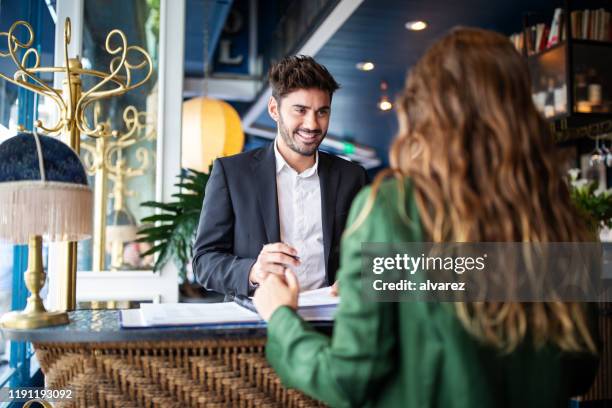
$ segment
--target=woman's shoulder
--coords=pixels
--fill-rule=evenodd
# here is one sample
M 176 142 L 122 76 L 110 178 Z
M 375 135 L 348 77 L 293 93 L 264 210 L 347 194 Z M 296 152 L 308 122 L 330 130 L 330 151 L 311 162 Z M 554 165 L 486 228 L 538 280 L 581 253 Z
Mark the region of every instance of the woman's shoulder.
M 384 208 L 390 203 L 396 203 L 402 198 L 407 199 L 406 195 L 411 195 L 411 185 L 409 179 L 401 180 L 394 178 L 387 178 L 377 183 L 375 182 L 364 187 L 357 195 L 354 200 L 353 207 L 363 208 L 371 201 L 372 208 Z
M 416 228 L 420 231 L 418 212 L 412 196 L 412 190 L 410 181 L 406 179 L 388 178 L 363 188 L 356 197 L 352 206 L 348 225 L 354 224 L 354 228 L 363 226 L 367 229 L 373 227 L 379 230 L 383 225 L 391 230 L 399 229 L 405 232 L 407 228 L 412 229 Z

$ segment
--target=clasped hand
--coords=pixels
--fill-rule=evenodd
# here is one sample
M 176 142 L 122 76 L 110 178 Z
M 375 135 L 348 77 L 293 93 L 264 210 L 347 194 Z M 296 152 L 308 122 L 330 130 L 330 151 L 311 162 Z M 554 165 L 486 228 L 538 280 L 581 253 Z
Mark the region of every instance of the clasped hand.
M 299 266 L 300 262 L 295 249 L 283 243 L 275 243 L 264 246 L 250 272 L 249 276 L 250 282 L 260 284 L 253 297 L 253 302 L 259 314 L 266 322 L 280 306 L 287 306 L 295 310 L 298 306 L 299 284 L 297 276 L 288 266 Z M 338 296 L 338 286 L 336 281 L 331 289 L 333 295 Z
M 286 267 L 299 266 L 300 262 L 297 256 L 297 252 L 292 246 L 279 242 L 271 244 L 264 245 L 249 273 L 249 279 L 252 284 L 261 284 L 269 274 L 276 274 L 283 278 Z
M 299 290 L 299 286 L 297 278 L 295 274 L 289 267 L 294 266 L 299 266 L 300 262 L 295 248 L 283 243 L 278 243 L 268 244 L 263 247 L 255 263 L 252 267 L 249 276 L 249 282 L 260 285 L 253 296 L 253 302 L 259 313 L 262 318 L 267 321 L 278 307 L 285 305 L 296 309 L 297 305 Z
M 274 312 L 281 306 L 288 306 L 296 311 L 298 305 L 299 285 L 296 275 L 291 269 L 285 268 L 283 275 L 275 274 L 268 274 L 264 281 L 260 285 L 256 291 L 253 298 L 253 302 L 260 316 L 267 322 Z

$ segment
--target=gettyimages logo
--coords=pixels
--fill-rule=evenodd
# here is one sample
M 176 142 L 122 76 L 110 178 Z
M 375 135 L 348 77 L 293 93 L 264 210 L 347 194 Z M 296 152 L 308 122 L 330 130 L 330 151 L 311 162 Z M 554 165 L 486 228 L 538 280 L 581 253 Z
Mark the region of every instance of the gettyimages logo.
M 604 251 L 600 243 L 516 243 L 502 242 L 480 243 L 421 243 L 392 244 L 362 243 L 362 281 L 363 295 L 366 300 L 381 301 L 462 301 L 474 302 L 485 301 L 518 302 L 562 301 L 591 302 L 604 301 L 611 298 L 612 263 L 604 262 Z
M 426 256 L 423 254 L 417 257 L 412 257 L 405 253 L 403 254 L 396 254 L 395 257 L 377 257 L 373 259 L 373 265 L 372 272 L 375 274 L 381 274 L 387 270 L 403 270 L 412 275 L 419 271 L 431 271 L 438 270 L 451 271 L 457 274 L 462 274 L 467 271 L 472 271 L 476 270 L 481 271 L 485 269 L 486 254 L 476 257 L 464 257 L 460 256 L 456 257 L 449 256 L 445 257 L 437 256 Z

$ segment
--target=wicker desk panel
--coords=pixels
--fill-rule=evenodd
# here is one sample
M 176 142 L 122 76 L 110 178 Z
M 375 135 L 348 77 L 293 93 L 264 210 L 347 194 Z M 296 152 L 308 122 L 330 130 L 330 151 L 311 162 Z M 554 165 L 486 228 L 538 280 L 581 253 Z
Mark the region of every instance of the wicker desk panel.
M 46 378 L 46 387 L 54 389 L 73 388 L 75 397 L 74 401 L 57 403 L 56 407 L 97 407 L 101 408 L 132 407 L 315 407 L 324 406 L 294 390 L 285 389 L 271 367 L 267 364 L 264 354 L 265 338 L 185 341 L 162 342 L 74 344 L 35 344 L 36 352 Z
M 11 339 L 32 341 L 45 378 L 47 389 L 73 389 L 74 400 L 55 402 L 56 407 L 95 407 L 100 408 L 165 407 L 319 407 L 324 405 L 295 390 L 285 388 L 264 357 L 265 329 L 260 323 L 246 325 L 123 330 L 118 322 L 118 311 L 71 311 L 71 325 L 29 331 L 5 330 L 5 334 Z

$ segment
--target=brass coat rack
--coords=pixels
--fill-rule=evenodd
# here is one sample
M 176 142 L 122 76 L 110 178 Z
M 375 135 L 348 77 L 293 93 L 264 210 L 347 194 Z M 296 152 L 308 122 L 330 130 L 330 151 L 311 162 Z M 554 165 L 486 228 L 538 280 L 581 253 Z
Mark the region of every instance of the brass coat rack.
M 110 179 L 113 183 L 112 196 L 114 200 L 113 210 L 117 211 L 125 208 L 125 197 L 133 195 L 131 191 L 127 189 L 126 180 L 135 177 L 142 176 L 149 166 L 151 153 L 146 147 L 141 146 L 135 152 L 135 157 L 139 164 L 139 167 L 130 167 L 124 155 L 124 150 L 140 142 L 155 140 L 156 136 L 154 131 L 147 131 L 147 119 L 146 112 L 140 112 L 133 106 L 126 107 L 123 112 L 123 121 L 126 128 L 125 132 L 110 130 L 111 126 L 110 121 L 100 122 L 100 107 L 98 103 L 94 107 L 94 125 L 103 124 L 106 136 L 97 138 L 94 143 L 84 141 L 80 144 L 84 151 L 83 161 L 88 174 L 95 176 L 95 200 L 93 250 L 93 260 L 92 271 L 99 272 L 105 269 L 104 265 L 106 242 L 105 232 L 107 224 L 106 220 L 108 196 L 107 191 L 107 183 Z M 112 268 L 118 269 L 119 258 L 123 259 L 123 247 L 118 248 L 118 243 L 114 242 L 112 253 Z
M 112 136 L 113 132 L 109 131 L 106 123 L 96 123 L 92 127 L 88 121 L 86 113 L 91 105 L 97 101 L 122 95 L 142 85 L 151 77 L 153 70 L 152 57 L 141 47 L 128 44 L 124 33 L 117 29 L 111 30 L 105 38 L 105 51 L 113 57 L 106 72 L 83 68 L 79 57 L 69 58 L 68 48 L 71 38 L 71 22 L 67 17 L 64 27 L 64 48 L 65 66 L 40 67 L 40 54 L 32 46 L 34 42 L 34 34 L 31 25 L 24 21 L 15 21 L 7 32 L 0 32 L 0 42 L 6 36 L 7 52 L 0 52 L 0 57 L 11 59 L 17 68 L 12 78 L 0 73 L 1 78 L 17 86 L 51 99 L 58 107 L 59 117 L 53 125 L 36 120 L 34 125 L 42 133 L 61 135 L 78 154 L 80 151 L 80 138 L 82 134 L 101 140 Z M 58 286 L 62 294 L 56 309 L 61 310 L 74 310 L 76 306 L 76 276 L 77 242 L 70 242 L 65 246 L 62 256 L 66 259 L 65 268 L 60 269 Z M 37 76 L 43 73 L 65 74 L 61 89 L 52 88 Z M 89 77 L 99 80 L 87 90 L 83 89 L 82 77 Z M 145 73 L 143 80 L 132 82 L 135 71 L 141 71 Z M 18 30 L 25 30 L 26 41 L 21 41 L 18 36 Z M 20 58 L 16 55 L 19 50 L 24 50 Z

